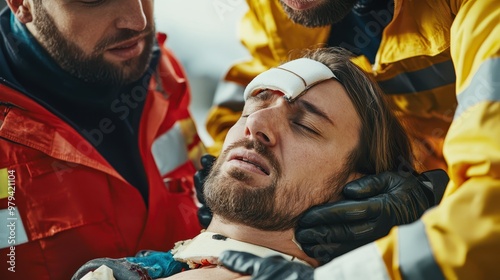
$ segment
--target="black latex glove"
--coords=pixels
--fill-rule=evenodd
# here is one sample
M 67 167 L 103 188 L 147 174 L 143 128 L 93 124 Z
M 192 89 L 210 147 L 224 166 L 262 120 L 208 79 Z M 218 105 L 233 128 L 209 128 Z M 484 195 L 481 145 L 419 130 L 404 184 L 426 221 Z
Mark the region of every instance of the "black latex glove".
M 416 220 L 429 208 L 439 202 L 449 179 L 446 173 L 442 170 L 434 170 L 422 173 L 422 175 L 405 177 L 393 172 L 387 172 L 361 178 L 347 184 L 343 190 L 345 200 L 333 203 L 316 206 L 308 210 L 301 218 L 294 237 L 301 245 L 305 253 L 319 261 L 323 264 L 347 252 L 387 235 L 393 226 L 410 223 Z
M 88 272 L 93 271 L 100 267 L 101 265 L 105 265 L 113 270 L 113 275 L 116 280 L 148 280 L 153 278 L 149 277 L 147 271 L 139 265 L 129 262 L 123 258 L 119 259 L 105 258 L 100 258 L 98 259 L 94 259 L 88 262 L 78 269 L 78 271 L 73 275 L 72 280 L 78 280 L 85 276 Z
M 223 266 L 235 272 L 245 275 L 252 275 L 252 279 L 256 280 L 271 279 L 283 279 L 292 280 L 296 279 L 305 280 L 313 280 L 314 270 L 312 267 L 296 262 L 289 261 L 280 256 L 273 256 L 262 258 L 249 253 L 233 251 L 225 251 L 220 255 L 219 260 L 223 265 Z
M 194 183 L 196 191 L 196 195 L 198 200 L 202 205 L 198 211 L 198 217 L 199 221 L 203 228 L 207 228 L 211 221 L 212 217 L 212 213 L 210 209 L 206 205 L 205 199 L 203 194 L 204 184 L 209 173 L 216 159 L 213 155 L 206 154 L 201 157 L 201 162 L 202 168 L 195 173 L 194 178 Z

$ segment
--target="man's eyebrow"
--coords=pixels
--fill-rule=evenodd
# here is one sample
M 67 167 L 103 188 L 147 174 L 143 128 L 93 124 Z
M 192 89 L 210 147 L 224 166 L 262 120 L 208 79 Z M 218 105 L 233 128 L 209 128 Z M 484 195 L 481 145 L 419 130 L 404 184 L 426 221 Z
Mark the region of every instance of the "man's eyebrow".
M 250 95 L 247 99 L 248 100 L 252 99 L 253 100 L 261 100 L 265 101 L 269 99 L 273 96 L 273 93 L 271 92 L 267 89 L 266 89 L 254 94 Z
M 297 104 L 302 107 L 307 111 L 312 114 L 316 115 L 323 119 L 324 119 L 333 125 L 335 125 L 334 124 L 333 120 L 330 119 L 326 113 L 315 105 L 305 100 L 301 99 L 298 99 L 294 102 Z

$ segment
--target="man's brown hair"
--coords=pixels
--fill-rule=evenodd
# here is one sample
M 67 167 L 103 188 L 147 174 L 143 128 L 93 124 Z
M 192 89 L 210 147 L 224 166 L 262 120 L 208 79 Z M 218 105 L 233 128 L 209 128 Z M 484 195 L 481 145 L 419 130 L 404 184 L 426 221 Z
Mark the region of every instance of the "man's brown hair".
M 307 58 L 315 60 L 329 67 L 344 87 L 361 120 L 361 127 L 359 132 L 360 140 L 357 146 L 351 154 L 347 167 L 352 171 L 364 174 L 375 174 L 386 171 L 412 171 L 414 167 L 414 159 L 409 138 L 405 130 L 390 108 L 381 90 L 375 81 L 366 73 L 351 61 L 352 54 L 346 50 L 336 47 L 320 48 L 304 51 L 301 56 Z

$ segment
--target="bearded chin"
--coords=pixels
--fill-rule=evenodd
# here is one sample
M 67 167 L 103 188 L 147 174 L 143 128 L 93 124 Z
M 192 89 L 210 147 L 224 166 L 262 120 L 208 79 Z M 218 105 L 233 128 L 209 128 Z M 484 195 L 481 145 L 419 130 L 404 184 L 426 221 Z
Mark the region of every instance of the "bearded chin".
M 293 9 L 280 0 L 280 3 L 289 18 L 295 23 L 311 28 L 327 26 L 334 24 L 342 20 L 353 8 L 358 0 L 326 0 L 314 7 L 307 10 L 299 11 Z
M 215 167 L 205 183 L 205 191 L 204 193 L 207 204 L 214 214 L 218 215 L 225 223 L 231 223 L 240 224 L 267 231 L 282 231 L 293 228 L 296 224 L 298 217 L 280 209 L 276 209 L 276 187 L 279 181 L 275 180 L 268 186 L 250 186 L 246 184 L 248 177 L 245 173 L 237 170 L 232 171 L 226 174 L 220 174 L 219 168 Z
M 145 45 L 143 53 L 136 58 L 125 62 L 121 65 L 115 65 L 105 60 L 102 52 L 106 45 L 105 42 L 101 42 L 102 46 L 96 46 L 95 53 L 89 55 L 85 54 L 81 48 L 66 38 L 56 26 L 55 22 L 39 1 L 34 3 L 38 6 L 34 9 L 35 17 L 34 25 L 39 29 L 40 38 L 40 42 L 56 63 L 64 70 L 73 76 L 85 82 L 97 85 L 110 86 L 121 86 L 136 81 L 144 75 L 152 58 L 152 52 L 155 36 L 154 26 L 151 27 L 151 31 L 145 37 Z M 120 34 L 116 35 L 119 39 L 115 38 L 116 42 L 136 36 L 140 32 L 129 30 L 122 30 Z M 125 68 L 131 69 L 125 73 Z

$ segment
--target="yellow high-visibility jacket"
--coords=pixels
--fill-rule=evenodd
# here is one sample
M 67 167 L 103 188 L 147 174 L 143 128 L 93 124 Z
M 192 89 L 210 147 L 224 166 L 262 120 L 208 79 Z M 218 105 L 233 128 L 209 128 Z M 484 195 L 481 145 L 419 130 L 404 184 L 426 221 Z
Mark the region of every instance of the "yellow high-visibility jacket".
M 397 113 L 409 127 L 415 148 L 419 151 L 418 158 L 426 169 L 437 167 L 446 168 L 451 179 L 441 204 L 426 212 L 422 219 L 412 224 L 393 228 L 388 236 L 342 256 L 316 270 L 314 279 L 458 279 L 489 279 L 498 277 L 500 270 L 497 259 L 500 252 L 500 8 L 498 0 L 395 0 L 393 20 L 386 26 L 373 66 L 364 55 L 354 59 L 355 63 L 373 75 L 386 92 Z M 330 32 L 330 27 L 310 29 L 291 23 L 276 0 L 247 0 L 249 9 L 240 26 L 242 41 L 252 55 L 252 61 L 237 64 L 229 70 L 226 79 L 244 86 L 257 74 L 286 60 L 290 53 L 326 42 Z M 216 141 L 222 141 L 229 124 L 239 118 L 239 113 L 220 106 L 212 110 L 206 126 Z
M 418 126 L 418 130 L 408 129 L 417 157 L 417 162 L 423 163 L 420 169 L 425 170 L 437 168 L 447 169 L 442 153 L 442 146 L 456 107 L 455 86 L 455 76 L 451 59 L 449 36 L 453 16 L 448 3 L 425 2 L 407 3 L 408 9 L 401 9 L 401 3 L 396 3 L 396 7 L 390 6 L 379 13 L 393 13 L 393 8 L 399 14 L 384 30 L 381 16 L 375 17 L 380 19 L 363 30 L 353 30 L 362 40 L 369 40 L 373 32 L 384 32 L 374 66 L 363 56 L 355 57 L 354 62 L 367 72 L 371 73 L 388 96 L 402 122 L 412 128 Z M 252 60 L 239 63 L 230 68 L 224 80 L 244 86 L 258 74 L 291 58 L 300 55 L 301 49 L 325 46 L 329 36 L 336 33 L 331 27 L 319 28 L 307 28 L 291 22 L 283 11 L 278 1 L 260 0 L 247 0 L 249 10 L 242 20 L 239 31 L 241 40 L 252 56 Z M 215 143 L 209 152 L 218 155 L 228 129 L 236 122 L 241 112 L 223 103 L 211 109 L 207 122 L 207 129 Z M 233 105 L 235 100 L 229 100 Z M 239 101 L 243 104 L 242 96 Z

